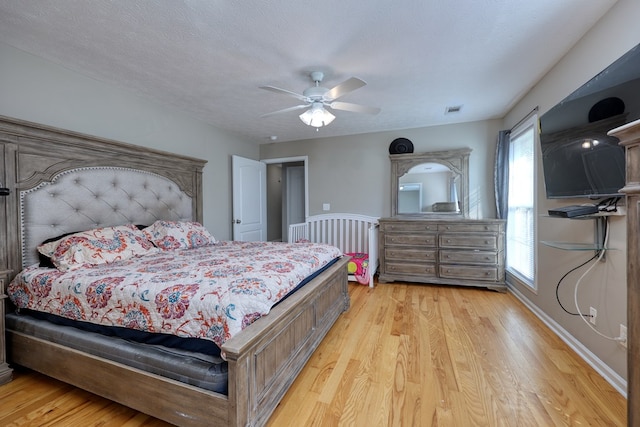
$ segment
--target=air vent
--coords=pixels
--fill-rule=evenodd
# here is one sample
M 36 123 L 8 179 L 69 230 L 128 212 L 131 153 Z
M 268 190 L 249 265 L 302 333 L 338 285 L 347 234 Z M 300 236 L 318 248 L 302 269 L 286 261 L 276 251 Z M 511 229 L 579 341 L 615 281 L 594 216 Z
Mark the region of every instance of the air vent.
M 446 108 L 445 113 L 446 114 L 454 113 L 458 113 L 461 111 L 462 107 L 462 105 L 457 105 L 459 106 L 450 106 Z

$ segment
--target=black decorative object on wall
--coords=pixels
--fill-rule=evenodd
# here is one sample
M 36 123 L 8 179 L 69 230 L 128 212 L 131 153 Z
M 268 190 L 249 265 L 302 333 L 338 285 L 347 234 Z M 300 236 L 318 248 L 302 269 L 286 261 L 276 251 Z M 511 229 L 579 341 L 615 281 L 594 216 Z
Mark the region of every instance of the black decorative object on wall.
M 389 154 L 402 154 L 413 153 L 414 149 L 413 144 L 409 139 L 405 138 L 398 138 L 393 140 L 389 147 Z
M 595 104 L 593 106 L 590 110 L 588 116 L 589 123 L 612 117 L 624 113 L 625 109 L 625 104 L 622 99 L 615 97 L 609 97 L 604 99 L 603 99 Z

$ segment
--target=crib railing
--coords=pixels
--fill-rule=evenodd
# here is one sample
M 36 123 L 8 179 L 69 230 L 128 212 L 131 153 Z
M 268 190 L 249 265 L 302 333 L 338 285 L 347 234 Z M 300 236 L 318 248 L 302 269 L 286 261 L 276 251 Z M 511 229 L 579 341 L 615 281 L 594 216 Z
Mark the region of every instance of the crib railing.
M 333 213 L 312 216 L 307 218 L 306 222 L 289 225 L 289 242 L 295 242 L 303 240 L 308 240 L 312 242 L 330 244 L 337 247 L 344 253 L 368 253 L 370 274 L 370 286 L 373 287 L 373 278 L 378 266 L 378 218 L 357 214 Z

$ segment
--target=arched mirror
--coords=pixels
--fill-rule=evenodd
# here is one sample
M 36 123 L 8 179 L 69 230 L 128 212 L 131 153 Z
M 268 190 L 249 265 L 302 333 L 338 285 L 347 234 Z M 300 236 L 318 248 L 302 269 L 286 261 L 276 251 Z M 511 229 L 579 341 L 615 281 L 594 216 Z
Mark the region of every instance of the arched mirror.
M 469 217 L 469 175 L 469 156 L 472 149 L 466 148 L 462 149 L 434 152 L 390 155 L 391 165 L 391 216 L 402 215 L 420 215 L 438 217 L 460 216 Z

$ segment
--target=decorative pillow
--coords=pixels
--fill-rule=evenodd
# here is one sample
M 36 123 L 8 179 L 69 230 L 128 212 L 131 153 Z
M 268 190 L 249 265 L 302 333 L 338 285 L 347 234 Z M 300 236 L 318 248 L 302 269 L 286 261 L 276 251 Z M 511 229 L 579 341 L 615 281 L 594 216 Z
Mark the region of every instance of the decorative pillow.
M 158 251 L 147 239 L 144 233 L 134 225 L 123 225 L 121 226 L 107 227 L 71 234 L 55 241 L 43 244 L 38 247 L 39 253 L 50 258 L 53 264 L 60 270 L 64 271 L 78 268 L 84 265 L 96 265 L 116 262 L 136 256 L 154 253 Z
M 52 261 L 50 257 L 38 251 L 39 263 L 39 267 L 56 268 Z M 52 242 L 56 242 L 64 237 L 74 234 L 79 232 L 73 232 L 65 233 L 61 235 L 47 239 L 42 242 L 41 246 Z
M 215 244 L 217 241 L 199 222 L 183 222 L 158 220 L 153 224 L 143 230 L 147 238 L 157 247 L 163 250 L 188 249 Z

